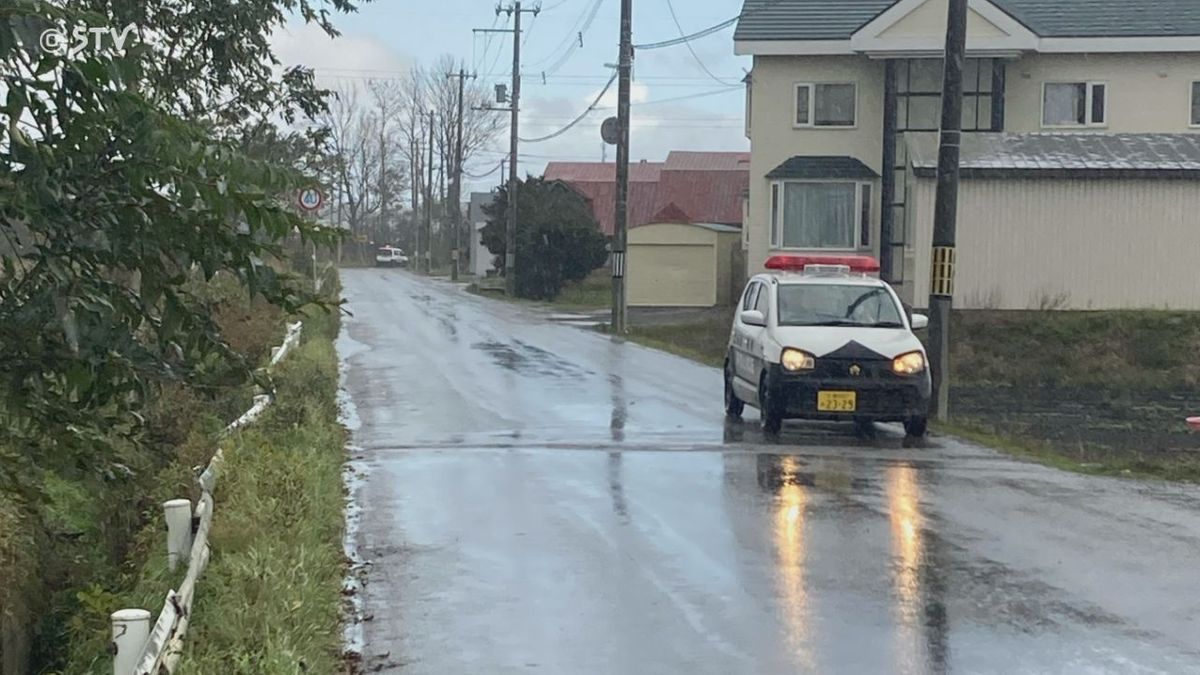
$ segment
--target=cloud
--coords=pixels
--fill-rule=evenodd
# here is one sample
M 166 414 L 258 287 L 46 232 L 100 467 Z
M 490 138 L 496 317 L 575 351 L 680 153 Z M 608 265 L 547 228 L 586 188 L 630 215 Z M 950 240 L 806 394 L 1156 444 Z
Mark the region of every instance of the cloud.
M 271 45 L 277 57 L 285 67 L 299 65 L 316 68 L 318 79 L 328 85 L 330 80 L 359 80 L 374 77 L 396 77 L 410 69 L 413 63 L 412 57 L 392 49 L 389 45 L 374 37 L 346 33 L 336 38 L 331 38 L 315 24 L 291 25 L 276 31 L 271 37 Z

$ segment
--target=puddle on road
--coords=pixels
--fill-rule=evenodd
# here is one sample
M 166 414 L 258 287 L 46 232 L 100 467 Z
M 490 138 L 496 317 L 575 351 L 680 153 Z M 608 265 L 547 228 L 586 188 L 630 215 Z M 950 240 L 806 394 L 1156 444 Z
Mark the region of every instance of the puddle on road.
M 487 353 L 501 368 L 525 375 L 542 375 L 561 378 L 574 378 L 595 375 L 592 371 L 585 370 L 549 352 L 516 339 L 511 343 L 489 340 L 473 343 L 472 348 Z

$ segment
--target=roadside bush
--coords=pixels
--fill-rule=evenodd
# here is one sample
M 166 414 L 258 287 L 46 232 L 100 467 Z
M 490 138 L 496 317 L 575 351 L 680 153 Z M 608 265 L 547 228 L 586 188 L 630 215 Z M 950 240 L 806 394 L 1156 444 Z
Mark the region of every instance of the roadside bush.
M 600 231 L 583 198 L 562 182 L 530 177 L 519 184 L 516 274 L 516 290 L 519 297 L 537 300 L 554 300 L 566 284 L 584 280 L 595 270 L 603 265 L 607 257 L 606 238 Z M 508 198 L 507 189 L 501 188 L 492 204 L 483 208 L 489 222 L 482 232 L 483 244 L 497 257 L 496 267 L 503 272 L 507 247 L 506 237 Z

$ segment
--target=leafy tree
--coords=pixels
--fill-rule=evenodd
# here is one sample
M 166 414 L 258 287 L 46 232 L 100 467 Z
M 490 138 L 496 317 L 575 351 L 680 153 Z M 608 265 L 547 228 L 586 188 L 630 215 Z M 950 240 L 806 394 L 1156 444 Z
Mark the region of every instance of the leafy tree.
M 311 181 L 281 137 L 263 132 L 262 124 L 278 115 L 289 121 L 321 111 L 326 93 L 315 88 L 311 72 L 294 68 L 277 77 L 267 37 L 293 12 L 333 33 L 329 13 L 355 9 L 349 0 L 211 0 L 182 9 L 176 0 L 7 0 L 0 5 L 0 178 L 0 481 L 0 490 L 36 485 L 41 471 L 119 476 L 125 471 L 111 445 L 114 436 L 136 439 L 143 404 L 164 381 L 202 382 L 215 360 L 239 361 L 214 323 L 212 302 L 194 284 L 224 272 L 237 278 L 250 293 L 290 311 L 316 300 L 296 281 L 267 264 L 295 231 L 306 241 L 329 242 L 332 235 L 291 210 L 293 190 Z M 38 47 L 39 33 L 54 26 L 122 27 L 136 24 L 138 37 L 120 49 L 109 40 L 74 54 L 55 54 Z M 248 137 L 265 141 L 263 159 L 249 158 L 239 143 Z
M 519 297 L 542 300 L 555 299 L 566 283 L 582 281 L 593 271 L 603 265 L 607 257 L 606 237 L 601 233 L 584 199 L 563 182 L 530 177 L 519 183 L 517 206 L 516 292 Z M 508 197 L 507 188 L 501 188 L 493 202 L 483 208 L 489 222 L 482 231 L 482 242 L 497 258 L 496 267 L 503 272 L 505 264 Z

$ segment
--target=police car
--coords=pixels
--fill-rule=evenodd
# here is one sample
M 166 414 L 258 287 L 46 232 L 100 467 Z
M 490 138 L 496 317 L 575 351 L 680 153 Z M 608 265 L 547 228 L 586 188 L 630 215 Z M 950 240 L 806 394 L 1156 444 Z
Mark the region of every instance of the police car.
M 381 267 L 406 267 L 409 263 L 409 258 L 401 249 L 390 246 L 383 246 L 377 251 L 376 258 L 376 266 Z
M 852 421 L 862 426 L 875 422 L 902 422 L 908 435 L 921 438 L 926 433 L 932 386 L 926 353 L 913 331 L 927 327 L 928 317 L 908 314 L 892 287 L 873 275 L 880 269 L 877 260 L 867 256 L 774 256 L 767 261 L 767 272 L 749 280 L 733 323 L 724 369 L 726 414 L 737 419 L 747 404 L 759 408 L 764 431 L 777 434 L 785 419 Z

